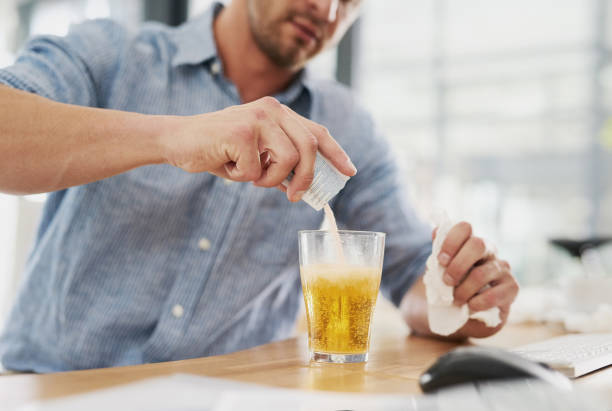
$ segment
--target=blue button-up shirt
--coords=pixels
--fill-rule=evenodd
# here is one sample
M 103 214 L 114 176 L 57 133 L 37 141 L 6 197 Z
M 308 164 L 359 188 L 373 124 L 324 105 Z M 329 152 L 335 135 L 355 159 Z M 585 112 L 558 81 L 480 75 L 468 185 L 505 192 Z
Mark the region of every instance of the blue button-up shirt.
M 318 228 L 324 217 L 303 202 L 291 204 L 279 190 L 258 188 L 248 183 L 230 183 L 209 173 L 190 174 L 168 165 L 149 165 L 100 181 L 52 193 L 46 203 L 36 240 L 26 267 L 23 283 L 0 341 L 2 364 L 9 369 L 45 372 L 171 360 L 225 353 L 287 337 L 291 333 L 301 298 L 297 253 L 297 230 Z M 226 78 L 215 45 L 212 22 L 221 5 L 216 5 L 203 15 L 177 28 L 148 23 L 135 34 L 109 20 L 89 21 L 73 27 L 66 37 L 43 36 L 31 39 L 12 66 L 0 70 L 0 83 L 65 103 L 153 114 L 190 115 L 218 110 L 241 103 L 236 87 Z M 349 154 L 359 171 L 331 203 L 341 227 L 387 232 L 381 290 L 396 305 L 422 271 L 430 250 L 430 231 L 403 201 L 398 174 L 386 142 L 378 134 L 369 115 L 359 106 L 346 89 L 333 82 L 317 80 L 304 73 L 276 98 L 300 113 L 325 126 Z

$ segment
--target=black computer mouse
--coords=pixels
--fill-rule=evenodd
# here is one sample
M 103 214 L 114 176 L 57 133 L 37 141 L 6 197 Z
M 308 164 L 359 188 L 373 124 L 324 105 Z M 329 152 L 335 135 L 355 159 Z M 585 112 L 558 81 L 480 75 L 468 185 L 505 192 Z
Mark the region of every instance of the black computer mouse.
M 559 388 L 566 389 L 571 389 L 571 384 L 568 378 L 544 365 L 529 360 L 506 350 L 498 348 L 477 346 L 457 348 L 443 355 L 427 370 L 421 376 L 419 382 L 420 386 L 424 392 L 429 392 L 452 385 L 495 380 L 505 380 L 533 378 L 545 381 Z

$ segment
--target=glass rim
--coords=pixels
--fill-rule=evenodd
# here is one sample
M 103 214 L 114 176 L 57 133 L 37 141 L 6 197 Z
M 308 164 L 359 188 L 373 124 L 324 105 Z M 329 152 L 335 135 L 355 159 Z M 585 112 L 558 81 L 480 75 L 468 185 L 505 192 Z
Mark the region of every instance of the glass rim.
M 338 230 L 339 235 L 346 235 L 367 236 L 382 237 L 386 237 L 386 233 L 382 232 L 371 231 L 355 230 Z M 307 234 L 332 234 L 332 231 L 328 230 L 322 230 L 319 229 L 315 230 L 298 230 L 298 235 Z

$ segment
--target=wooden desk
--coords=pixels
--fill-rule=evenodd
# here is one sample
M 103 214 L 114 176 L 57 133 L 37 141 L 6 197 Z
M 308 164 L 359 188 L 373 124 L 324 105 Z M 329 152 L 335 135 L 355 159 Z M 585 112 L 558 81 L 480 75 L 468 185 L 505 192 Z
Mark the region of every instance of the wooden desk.
M 407 337 L 400 330 L 396 332 L 374 335 L 368 363 L 340 365 L 333 364 L 309 365 L 305 337 L 289 339 L 222 356 L 161 363 L 40 375 L 28 374 L 1 376 L 0 381 L 0 396 L 3 405 L 9 409 L 34 399 L 45 399 L 69 395 L 127 383 L 150 377 L 176 373 L 186 373 L 218 377 L 273 386 L 320 390 L 379 393 L 420 393 L 418 377 L 438 356 L 457 346 L 457 344 L 415 337 Z M 473 341 L 478 344 L 511 347 L 548 338 L 562 334 L 562 330 L 543 326 L 508 326 L 497 335 L 488 339 Z M 612 393 L 612 366 L 579 379 L 576 384 L 591 386 Z

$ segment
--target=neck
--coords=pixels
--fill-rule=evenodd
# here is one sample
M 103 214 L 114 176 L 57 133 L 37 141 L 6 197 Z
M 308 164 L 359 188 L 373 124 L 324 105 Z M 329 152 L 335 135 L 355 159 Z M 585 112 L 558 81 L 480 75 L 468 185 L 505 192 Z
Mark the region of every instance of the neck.
M 216 43 L 219 55 L 223 63 L 226 77 L 234 83 L 238 90 L 242 102 L 247 103 L 268 95 L 272 95 L 283 90 L 291 81 L 296 72 L 276 65 L 261 51 L 255 42 L 249 26 L 246 0 L 234 0 L 222 10 L 216 19 L 213 26 Z

